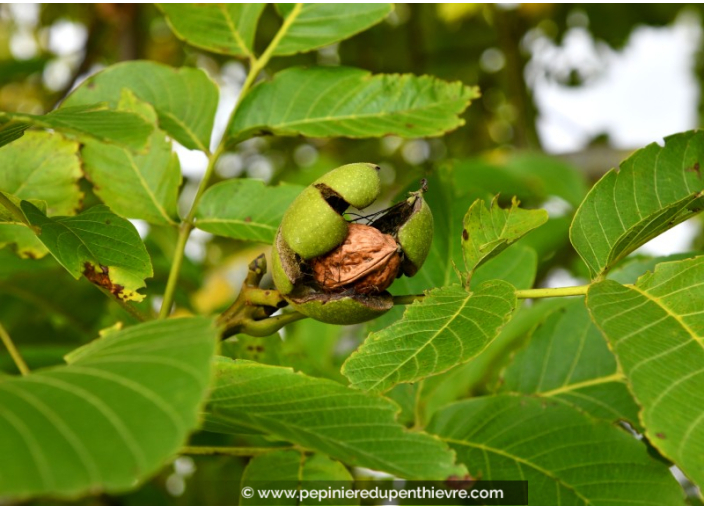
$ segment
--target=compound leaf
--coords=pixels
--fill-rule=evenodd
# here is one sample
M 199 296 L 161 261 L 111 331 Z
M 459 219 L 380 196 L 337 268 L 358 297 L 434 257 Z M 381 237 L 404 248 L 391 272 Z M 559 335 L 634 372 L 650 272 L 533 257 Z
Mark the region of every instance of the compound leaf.
M 357 351 L 350 356 L 343 366 L 342 372 L 355 387 L 367 390 L 384 391 L 400 383 L 418 381 L 426 377 L 443 372 L 478 355 L 499 333 L 502 327 L 509 321 L 516 306 L 515 288 L 508 283 L 498 280 L 483 283 L 470 293 L 458 284 L 429 291 L 425 299 L 408 306 L 401 320 L 382 330 L 371 334 Z
M 298 194 L 303 190 L 303 186 L 286 184 L 275 186 L 267 186 L 261 181 L 253 179 L 232 179 L 212 186 L 203 195 L 196 212 L 196 226 L 200 229 L 211 233 L 236 239 L 272 243 L 277 229 L 281 222 L 285 211 Z
M 547 212 L 541 209 L 529 210 L 518 208 L 518 201 L 514 198 L 510 209 L 502 209 L 495 198 L 488 209 L 483 199 L 478 199 L 470 207 L 464 218 L 462 236 L 462 246 L 465 265 L 470 277 L 479 266 L 502 251 L 528 233 L 546 222 L 548 218 Z
M 611 421 L 626 420 L 638 429 L 638 408 L 629 393 L 623 376 L 618 369 L 616 361 L 600 332 L 592 322 L 583 301 L 579 299 L 553 310 L 531 335 L 526 348 L 515 354 L 513 361 L 506 369 L 502 376 L 505 391 L 544 396 L 575 406 L 596 417 Z
M 216 377 L 213 391 L 206 407 L 205 428 L 216 432 L 238 432 L 244 427 L 268 434 L 275 438 L 326 454 L 344 463 L 382 471 L 410 479 L 445 479 L 450 476 L 463 476 L 467 470 L 454 464 L 454 454 L 439 440 L 422 432 L 411 432 L 394 421 L 399 408 L 386 398 L 365 394 L 330 380 L 314 378 L 287 368 L 262 365 L 253 362 L 221 358 L 215 365 Z
M 176 68 L 150 61 L 131 61 L 113 65 L 88 78 L 63 101 L 62 108 L 90 104 L 105 101 L 113 108 L 117 108 L 122 96 L 124 89 L 129 89 L 140 99 L 151 104 L 158 115 L 159 127 L 184 146 L 190 149 L 208 150 L 219 96 L 217 85 L 200 69 L 186 67 Z M 173 4 L 171 8 L 185 8 L 188 4 Z
M 704 326 L 704 257 L 659 264 L 653 272 L 640 277 L 634 286 L 624 286 L 608 279 L 590 286 L 587 303 L 593 319 L 607 338 L 627 379 L 632 393 L 642 409 L 641 420 L 647 437 L 656 448 L 676 463 L 691 480 L 700 485 L 704 484 L 704 348 L 702 333 Z
M 665 138 L 665 146 L 654 143 L 636 152 L 620 165 L 620 170 L 612 169 L 591 189 L 576 213 L 570 229 L 571 242 L 589 268 L 593 277 L 607 273 L 618 261 L 651 239 L 699 212 L 704 202 L 700 197 L 704 188 L 704 181 L 700 173 L 700 164 L 704 158 L 704 131 L 690 131 Z
M 86 276 L 90 281 L 114 294 L 118 299 L 140 301 L 145 297 L 136 291 L 145 286 L 144 280 L 153 275 L 150 257 L 136 229 L 130 222 L 111 212 L 107 206 L 101 205 L 95 206 L 76 216 L 48 218 L 30 202 L 22 201 L 21 208 L 30 224 L 38 229 L 37 236 L 59 263 L 63 266 L 77 279 L 82 275 Z
M 278 11 L 286 20 L 288 24 L 286 31 L 274 49 L 273 55 L 290 55 L 301 52 L 305 52 L 346 39 L 382 21 L 392 10 L 392 4 L 377 3 L 373 4 L 367 3 L 354 4 L 342 3 L 314 3 L 294 4 L 282 4 L 276 6 Z
M 596 420 L 570 406 L 546 399 L 513 395 L 501 395 L 470 399 L 449 406 L 437 412 L 427 429 L 449 443 L 463 462 L 472 467 L 474 476 L 492 480 L 527 480 L 529 485 L 529 505 L 682 505 L 685 497 L 679 485 L 666 466 L 649 455 L 644 445 L 622 429 L 602 421 Z
M 257 134 L 274 134 L 284 136 L 332 137 L 337 136 L 356 138 L 376 137 L 391 134 L 406 137 L 438 136 L 465 124 L 459 116 L 478 95 L 477 89 L 458 82 L 446 82 L 430 76 L 396 75 L 372 75 L 368 71 L 346 67 L 319 67 L 315 68 L 291 68 L 276 74 L 273 80 L 259 84 L 244 98 L 228 130 L 231 145 Z
M 0 448 L 4 459 L 11 460 L 0 465 L 0 496 L 22 498 L 42 495 L 72 497 L 103 490 L 110 492 L 131 490 L 138 483 L 153 474 L 175 454 L 197 423 L 198 409 L 207 389 L 218 332 L 210 319 L 188 318 L 145 323 L 113 333 L 81 348 L 67 357 L 69 365 L 40 370 L 23 377 L 5 377 L 0 380 Z
M 163 4 L 156 4 L 165 15 L 167 21 L 177 37 L 194 46 L 216 53 L 244 57 L 253 57 L 253 44 L 258 20 L 265 6 L 263 3 L 241 4 Z

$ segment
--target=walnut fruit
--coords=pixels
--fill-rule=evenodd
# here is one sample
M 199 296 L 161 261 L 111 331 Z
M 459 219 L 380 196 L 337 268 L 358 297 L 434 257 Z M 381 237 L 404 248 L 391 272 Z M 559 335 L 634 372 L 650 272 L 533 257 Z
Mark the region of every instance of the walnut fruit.
M 311 261 L 313 277 L 323 290 L 332 291 L 352 286 L 355 292 L 362 294 L 369 294 L 382 292 L 391 285 L 398 274 L 401 262 L 396 241 L 391 235 L 384 234 L 374 227 L 358 224 L 349 224 L 348 229 L 348 235 L 342 244 L 327 254 L 316 258 Z
M 424 189 L 409 194 L 409 198 L 380 213 L 369 225 L 349 222 L 343 215 L 349 206 L 362 210 L 372 204 L 381 192 L 377 166 L 365 162 L 341 166 L 326 174 L 302 191 L 286 211 L 276 236 L 272 253 L 272 273 L 276 287 L 294 309 L 319 321 L 334 324 L 353 324 L 369 320 L 385 313 L 393 306 L 393 298 L 386 290 L 398 276 L 414 276 L 429 253 L 433 230 L 432 214 L 423 198 Z

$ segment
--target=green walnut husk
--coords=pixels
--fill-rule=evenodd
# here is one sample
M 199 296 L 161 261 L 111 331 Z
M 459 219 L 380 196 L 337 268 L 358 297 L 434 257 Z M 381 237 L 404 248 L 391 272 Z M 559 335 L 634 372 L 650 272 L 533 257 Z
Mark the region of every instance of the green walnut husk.
M 272 274 L 276 287 L 295 310 L 319 321 L 332 324 L 357 324 L 384 315 L 393 305 L 393 297 L 387 292 L 358 294 L 351 288 L 332 291 L 321 288 L 311 276 L 309 264 L 313 259 L 327 254 L 342 245 L 348 234 L 348 222 L 343 215 L 349 206 L 362 210 L 372 204 L 381 192 L 378 166 L 368 163 L 356 163 L 342 166 L 326 174 L 306 188 L 294 201 L 287 210 L 277 233 L 272 252 Z M 401 262 L 398 278 L 402 275 L 413 276 L 420 269 L 428 254 L 432 240 L 433 226 L 432 213 L 422 196 L 425 189 L 410 194 L 409 198 L 393 206 L 369 225 L 396 239 Z

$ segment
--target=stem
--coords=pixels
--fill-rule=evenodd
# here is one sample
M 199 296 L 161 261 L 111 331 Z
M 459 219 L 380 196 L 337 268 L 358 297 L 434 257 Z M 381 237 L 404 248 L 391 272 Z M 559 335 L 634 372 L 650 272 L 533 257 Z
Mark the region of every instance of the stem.
M 187 216 L 180 226 L 178 238 L 163 300 L 158 319 L 164 319 L 168 317 L 173 303 L 175 291 L 178 282 L 178 278 L 183 261 L 185 247 L 191 231 L 194 227 L 193 221 L 199 200 L 209 184 L 216 163 L 221 154 L 225 151 L 228 141 L 226 133 L 213 153 L 208 155 L 208 166 L 198 189 L 193 203 Z M 301 11 L 303 4 L 296 4 L 260 58 L 250 57 L 251 65 L 247 76 L 239 94 L 238 100 L 231 113 L 227 125 L 230 125 L 243 99 L 249 91 L 259 73 L 267 64 L 272 56 L 275 49 Z
M 284 21 L 277 33 L 261 56 L 258 58 L 252 58 L 250 70 L 240 93 L 240 99 L 246 94 L 259 73 L 268 63 L 281 40 L 284 37 L 291 25 L 299 15 L 303 5 L 302 3 L 296 3 L 289 16 Z M 239 99 L 238 104 L 242 103 Z
M 0 323 L 0 337 L 3 343 L 7 349 L 10 355 L 13 360 L 19 371 L 23 376 L 28 375 L 30 371 L 27 365 L 20 354 L 9 335 L 2 325 Z
M 272 335 L 280 329 L 291 323 L 307 318 L 307 316 L 297 312 L 291 312 L 260 320 L 248 320 L 243 322 L 240 326 L 239 332 L 245 334 L 252 336 L 261 337 Z
M 552 297 L 564 297 L 571 296 L 586 295 L 590 285 L 583 285 L 581 286 L 555 288 L 534 289 L 520 290 L 516 290 L 515 294 L 518 299 L 549 298 Z
M 223 455 L 247 457 L 255 456 L 273 451 L 293 449 L 293 447 L 230 447 L 208 446 L 185 446 L 179 452 L 180 455 Z

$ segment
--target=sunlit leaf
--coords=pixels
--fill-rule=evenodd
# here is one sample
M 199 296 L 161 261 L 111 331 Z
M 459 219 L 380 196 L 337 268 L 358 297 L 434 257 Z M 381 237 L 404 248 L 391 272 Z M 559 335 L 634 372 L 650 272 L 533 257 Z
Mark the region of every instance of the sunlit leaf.
M 407 307 L 402 319 L 387 328 L 370 335 L 355 353 L 344 364 L 343 373 L 355 387 L 367 390 L 384 391 L 400 383 L 418 381 L 426 377 L 443 372 L 478 355 L 497 336 L 501 329 L 509 320 L 516 306 L 515 288 L 506 282 L 495 280 L 484 283 L 470 293 L 458 285 L 431 290 L 423 301 L 416 302 Z
M 265 5 L 261 3 L 243 4 L 184 4 L 157 4 L 165 15 L 168 22 L 177 37 L 196 47 L 220 54 L 249 57 L 253 55 L 253 44 L 258 20 Z
M 177 156 L 172 150 L 171 143 L 161 129 L 155 129 L 151 135 L 148 150 L 142 153 L 136 153 L 116 146 L 94 141 L 86 141 L 81 151 L 86 175 L 94 184 L 94 192 L 116 213 L 128 218 L 141 219 L 156 224 L 176 225 L 178 217 L 177 201 L 181 180 L 180 164 Z M 123 96 L 118 106 L 122 110 L 136 112 L 152 122 L 156 122 L 155 110 L 149 104 L 136 99 L 133 93 L 127 89 L 123 89 Z
M 0 465 L 0 495 L 22 497 L 45 495 L 73 497 L 102 490 L 113 492 L 133 489 L 136 484 L 153 474 L 174 455 L 197 423 L 197 412 L 210 378 L 210 362 L 215 349 L 217 332 L 211 321 L 205 318 L 190 318 L 146 323 L 111 334 L 70 355 L 68 365 L 37 371 L 27 376 L 0 379 L 0 449 L 4 459 L 12 459 Z
M 104 101 L 114 108 L 118 107 L 124 89 L 129 89 L 141 100 L 149 103 L 154 107 L 159 119 L 159 127 L 187 148 L 205 150 L 209 147 L 214 119 L 218 101 L 218 88 L 203 70 L 189 67 L 175 68 L 154 62 L 146 61 L 130 61 L 113 65 L 86 79 L 62 103 L 62 108 L 83 105 L 87 105 Z M 169 8 L 178 9 L 188 8 L 188 4 L 173 4 Z
M 305 52 L 346 39 L 370 27 L 383 20 L 392 10 L 392 5 L 383 3 L 305 3 L 298 7 L 294 4 L 281 4 L 276 4 L 276 8 L 288 23 L 286 31 L 276 45 L 273 52 L 274 55 L 289 55 L 301 52 Z
M 244 98 L 227 132 L 232 144 L 255 135 L 270 134 L 289 136 L 336 137 L 366 138 L 391 134 L 406 137 L 438 136 L 465 124 L 459 116 L 478 95 L 477 89 L 458 82 L 445 82 L 431 76 L 393 75 L 372 75 L 368 71 L 346 67 L 317 67 L 313 68 L 290 68 L 276 74 L 272 81 L 260 83 Z
M 54 133 L 33 131 L 11 144 L 0 148 L 0 191 L 7 193 L 24 200 L 40 200 L 46 203 L 46 214 L 51 215 L 73 215 L 79 207 L 83 194 L 79 191 L 78 180 L 82 177 L 81 166 L 78 152 L 79 144 Z
M 382 397 L 365 394 L 329 380 L 313 378 L 286 368 L 221 358 L 215 365 L 216 377 L 212 394 L 206 408 L 204 428 L 218 432 L 240 432 L 243 427 L 267 433 L 273 438 L 290 442 L 325 454 L 344 463 L 382 471 L 411 479 L 444 479 L 450 476 L 462 476 L 466 471 L 454 463 L 454 455 L 442 442 L 422 432 L 410 432 L 394 421 L 398 408 L 394 403 Z
M 627 432 L 613 425 L 592 418 L 568 405 L 541 398 L 503 395 L 471 399 L 448 406 L 437 413 L 427 429 L 449 443 L 476 477 L 492 480 L 527 480 L 529 485 L 529 505 L 683 505 L 683 491 L 666 466 L 649 455 L 644 445 Z
M 574 247 L 588 266 L 594 277 L 608 272 L 614 264 L 637 248 L 656 236 L 699 212 L 704 203 L 700 196 L 704 187 L 704 181 L 701 176 L 700 165 L 704 160 L 704 131 L 692 131 L 667 137 L 664 146 L 654 143 L 636 152 L 622 163 L 619 170 L 612 169 L 592 188 L 575 215 L 570 231 L 570 238 Z
M 671 459 L 697 484 L 704 485 L 704 394 L 701 390 L 704 386 L 704 283 L 704 256 L 691 259 L 659 264 L 654 272 L 643 275 L 634 286 L 624 286 L 613 281 L 606 280 L 590 286 L 587 301 L 592 317 L 608 339 L 636 400 L 642 408 L 641 418 L 647 437 L 658 450 Z

